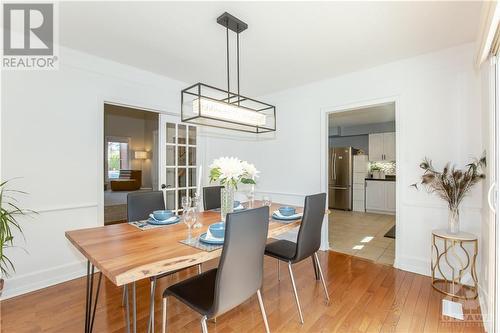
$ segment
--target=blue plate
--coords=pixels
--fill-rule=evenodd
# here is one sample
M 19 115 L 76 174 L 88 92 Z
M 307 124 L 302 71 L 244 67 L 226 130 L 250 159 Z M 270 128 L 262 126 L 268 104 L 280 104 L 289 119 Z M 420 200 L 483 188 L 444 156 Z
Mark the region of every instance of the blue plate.
M 298 220 L 302 218 L 302 216 L 294 217 L 296 216 L 285 217 L 281 217 L 273 213 L 272 216 L 273 219 L 280 220 L 289 221 Z
M 199 240 L 204 243 L 215 245 L 223 245 L 224 243 L 224 239 L 220 240 L 206 239 L 207 233 L 204 233 L 199 236 Z
M 179 222 L 180 218 L 179 216 L 176 216 L 176 218 L 172 220 L 168 220 L 168 219 L 164 221 L 160 221 L 150 218 L 147 221 L 147 223 L 153 225 L 167 225 L 174 224 Z

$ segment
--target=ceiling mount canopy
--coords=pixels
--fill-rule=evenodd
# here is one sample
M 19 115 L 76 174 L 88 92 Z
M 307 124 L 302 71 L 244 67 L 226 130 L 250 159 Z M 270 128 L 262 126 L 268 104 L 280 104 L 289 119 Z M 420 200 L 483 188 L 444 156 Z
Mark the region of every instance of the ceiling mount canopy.
M 276 113 L 275 106 L 244 96 L 240 94 L 239 63 L 239 34 L 249 27 L 246 23 L 226 12 L 217 18 L 217 23 L 225 27 L 226 31 L 226 55 L 227 77 L 227 90 L 222 89 L 201 83 L 197 83 L 181 91 L 181 121 L 206 126 L 216 127 L 254 133 L 262 133 L 276 131 Z M 236 33 L 237 53 L 237 92 L 231 92 L 230 86 L 229 55 L 229 31 Z

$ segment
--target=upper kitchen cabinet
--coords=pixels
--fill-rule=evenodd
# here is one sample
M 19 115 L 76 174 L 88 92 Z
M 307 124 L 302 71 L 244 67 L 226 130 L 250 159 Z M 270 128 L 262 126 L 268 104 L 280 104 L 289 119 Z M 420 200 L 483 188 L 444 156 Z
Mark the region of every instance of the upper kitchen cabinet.
M 388 132 L 390 133 L 385 133 L 369 134 L 369 161 L 395 161 L 395 132 Z
M 384 160 L 391 161 L 395 161 L 396 159 L 396 143 L 395 132 L 391 132 L 389 133 L 383 133 L 384 151 Z

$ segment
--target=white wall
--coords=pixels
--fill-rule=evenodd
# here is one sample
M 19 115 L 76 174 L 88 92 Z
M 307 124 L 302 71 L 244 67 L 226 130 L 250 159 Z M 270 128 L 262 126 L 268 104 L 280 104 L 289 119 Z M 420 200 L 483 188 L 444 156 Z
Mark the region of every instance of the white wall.
M 12 182 L 11 187 L 29 192 L 29 196 L 21 201 L 21 205 L 39 211 L 39 215 L 22 221 L 26 238 L 26 244 L 18 237 L 17 242 L 26 249 L 27 253 L 20 248 L 9 250 L 8 254 L 16 265 L 17 273 L 7 281 L 3 297 L 8 297 L 72 278 L 83 274 L 82 258 L 65 238 L 64 231 L 102 225 L 103 165 L 96 162 L 103 157 L 103 100 L 119 102 L 132 105 L 175 112 L 179 110 L 180 90 L 187 85 L 150 73 L 64 48 L 60 49 L 60 69 L 56 71 L 2 72 L 2 127 L 1 131 L 2 179 L 20 178 Z
M 423 191 L 417 191 L 409 185 L 417 182 L 421 173 L 419 162 L 426 156 L 431 157 L 437 166 L 443 166 L 448 160 L 464 166 L 471 157 L 476 157 L 482 153 L 480 98 L 480 80 L 473 68 L 473 45 L 468 44 L 445 50 L 310 84 L 258 98 L 277 107 L 277 132 L 256 140 L 249 137 L 241 140 L 236 148 L 233 142 L 219 139 L 216 150 L 207 151 L 207 160 L 217 157 L 222 150 L 253 162 L 262 171 L 258 187 L 260 192 L 271 193 L 278 199 L 300 202 L 305 194 L 320 192 L 324 188 L 321 182 L 321 109 L 354 104 L 366 101 L 394 97 L 398 98 L 398 159 L 398 182 L 397 186 L 399 203 L 398 222 L 397 267 L 422 274 L 430 274 L 430 234 L 432 229 L 447 227 L 447 207 L 441 200 Z M 464 203 L 461 217 L 462 229 L 479 235 L 481 228 L 481 186 L 478 186 Z

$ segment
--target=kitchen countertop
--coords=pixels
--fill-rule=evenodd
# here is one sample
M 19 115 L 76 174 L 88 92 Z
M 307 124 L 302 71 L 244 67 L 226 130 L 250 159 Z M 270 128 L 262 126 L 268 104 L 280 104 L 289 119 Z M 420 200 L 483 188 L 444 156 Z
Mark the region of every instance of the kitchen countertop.
M 396 181 L 396 177 L 394 176 L 386 176 L 386 178 L 385 179 L 381 179 L 369 178 L 370 177 L 365 178 L 365 180 L 370 181 Z

